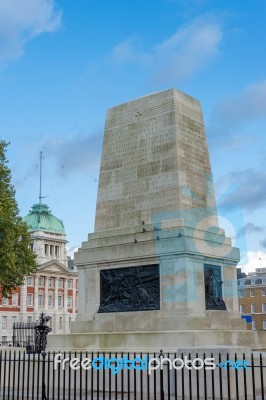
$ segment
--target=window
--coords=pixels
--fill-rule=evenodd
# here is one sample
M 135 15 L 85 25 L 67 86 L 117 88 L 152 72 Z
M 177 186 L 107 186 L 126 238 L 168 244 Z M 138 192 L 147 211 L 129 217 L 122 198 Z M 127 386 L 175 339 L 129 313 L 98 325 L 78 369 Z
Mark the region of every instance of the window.
M 256 312 L 255 309 L 255 304 L 251 304 L 251 313 L 255 313 Z
M 59 246 L 55 246 L 55 257 L 57 257 L 58 259 L 59 255 Z
M 12 304 L 13 306 L 17 306 L 18 304 L 18 295 L 19 294 L 16 293 L 12 294 Z
M 245 296 L 245 291 L 243 290 L 239 290 L 239 298 L 244 298 Z
M 68 280 L 68 289 L 72 289 L 72 280 Z
M 31 316 L 27 316 L 27 323 L 32 323 L 33 319 L 33 317 Z
M 58 282 L 58 288 L 63 288 L 63 279 L 59 279 Z
M 2 299 L 2 305 L 9 305 L 9 299 L 4 297 Z
M 3 344 L 7 343 L 7 336 L 2 336 L 2 342 Z
M 67 301 L 67 306 L 68 308 L 72 308 L 72 297 L 70 296 L 68 296 Z
M 48 307 L 53 307 L 53 295 L 49 294 L 48 297 Z
M 64 296 L 60 295 L 58 297 L 58 307 L 62 307 L 63 305 L 63 297 Z
M 43 306 L 43 296 L 44 295 L 40 294 L 38 296 L 38 304 L 39 306 Z
M 266 296 L 266 289 L 262 289 L 261 291 L 261 295 L 264 296 Z
M 244 285 L 244 281 L 242 281 L 244 280 L 240 281 L 240 285 L 243 286 Z
M 266 313 L 266 303 L 263 303 L 262 306 L 262 312 L 265 313 Z
M 38 286 L 39 286 L 43 287 L 44 285 L 44 278 L 43 277 L 39 277 L 38 282 Z
M 33 306 L 33 294 L 28 294 L 27 297 L 27 305 L 29 306 Z
M 31 243 L 30 248 L 32 252 L 34 251 L 34 247 L 33 243 Z
M 47 244 L 45 244 L 45 255 L 48 255 L 49 247 L 49 245 Z
M 69 318 L 69 327 L 70 329 L 72 319 L 71 318 L 70 316 Z M 265 322 L 266 322 L 266 321 L 265 320 Z
M 244 313 L 244 305 L 240 305 L 240 313 Z
M 52 256 L 54 253 L 54 246 L 52 245 L 50 245 L 50 255 Z
M 252 330 L 256 330 L 256 322 L 254 321 L 252 321 Z
M 262 281 L 263 284 L 266 284 L 266 278 L 263 278 Z
M 255 291 L 254 290 L 250 290 L 250 297 L 255 297 Z
M 17 316 L 12 316 L 12 326 L 15 322 L 16 325 L 17 321 Z
M 54 279 L 53 278 L 49 278 L 48 282 L 48 286 L 49 288 L 53 288 L 54 286 Z
M 5 330 L 7 329 L 7 316 L 2 316 L 2 329 Z
M 33 286 L 33 277 L 29 276 L 31 277 L 27 277 L 27 285 L 29 286 Z
M 251 282 L 251 284 L 255 284 L 255 279 L 252 279 Z
M 63 319 L 61 316 L 59 319 L 59 329 L 61 330 L 63 327 Z

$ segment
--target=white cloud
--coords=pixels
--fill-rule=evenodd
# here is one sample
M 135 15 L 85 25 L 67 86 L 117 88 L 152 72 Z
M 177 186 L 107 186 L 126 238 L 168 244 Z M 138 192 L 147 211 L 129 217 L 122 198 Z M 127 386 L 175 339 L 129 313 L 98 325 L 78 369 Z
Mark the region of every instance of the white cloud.
M 99 167 L 103 139 L 102 130 L 92 132 L 90 135 L 84 135 L 78 133 L 69 137 L 65 137 L 63 138 L 54 136 L 45 138 L 42 148 L 43 148 L 45 154 L 49 154 L 50 158 L 54 158 L 56 171 L 64 178 L 77 171 L 86 171 L 86 172 L 95 167 Z
M 214 117 L 222 121 L 226 121 L 228 123 L 243 123 L 249 120 L 257 118 L 266 118 L 266 80 L 260 82 L 251 84 L 244 89 L 241 93 L 225 100 L 215 107 L 214 112 Z
M 140 43 L 135 37 L 129 38 L 123 42 L 119 43 L 113 50 L 111 55 L 113 60 L 121 65 L 128 64 L 136 64 L 150 68 L 151 83 L 170 83 L 179 81 L 189 76 L 193 75 L 203 68 L 214 58 L 219 54 L 219 46 L 222 40 L 222 30 L 219 23 L 207 17 L 205 18 L 198 18 L 187 24 L 182 26 L 171 36 L 162 42 L 157 44 L 149 51 L 145 51 L 141 49 Z
M 71 256 L 71 259 L 74 259 L 74 253 L 78 251 L 79 247 L 80 246 L 75 245 L 69 248 L 67 246 L 67 254 L 70 258 Z
M 243 133 L 242 131 L 246 132 L 246 128 L 253 123 L 262 122 L 264 123 L 266 116 L 266 79 L 264 81 L 253 83 L 244 88 L 241 92 L 223 100 L 217 104 L 212 113 L 210 125 L 207 127 L 208 136 L 211 145 L 219 148 L 218 143 L 226 145 L 228 147 L 235 147 L 244 144 L 248 141 L 254 140 L 254 133 L 252 134 Z
M 19 57 L 23 54 L 26 43 L 30 40 L 42 33 L 48 32 L 52 32 L 59 28 L 61 23 L 61 12 L 56 10 L 55 5 L 55 0 L 0 0 L 0 66 L 6 65 L 9 62 Z
M 246 273 L 251 272 L 255 272 L 256 267 L 257 268 L 266 268 L 266 253 L 259 251 L 255 252 L 249 251 L 247 253 L 245 261 L 241 261 L 239 265 L 240 268 L 241 266 L 242 271 Z
M 265 184 L 266 178 L 266 172 L 250 168 L 245 170 L 231 172 L 224 175 L 219 179 L 216 186 L 219 188 L 220 195 L 218 197 L 218 205 L 227 209 L 238 209 L 240 208 L 249 211 L 251 211 L 265 207 L 266 203 L 266 188 Z
M 248 222 L 238 230 L 237 235 L 238 237 L 247 235 L 256 234 L 264 232 L 266 228 L 263 226 L 259 226 L 251 222 Z
M 115 46 L 112 52 L 112 58 L 116 64 L 121 65 L 133 63 L 148 64 L 152 62 L 152 58 L 149 54 L 144 52 L 140 50 L 141 47 L 140 42 L 136 36 L 131 37 Z

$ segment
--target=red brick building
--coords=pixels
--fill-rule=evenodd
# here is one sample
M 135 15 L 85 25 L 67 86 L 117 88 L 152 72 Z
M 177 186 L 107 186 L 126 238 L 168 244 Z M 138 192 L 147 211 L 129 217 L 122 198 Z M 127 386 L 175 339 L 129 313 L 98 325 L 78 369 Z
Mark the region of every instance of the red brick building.
M 256 272 L 250 273 L 247 275 L 244 274 L 238 275 L 238 287 L 239 309 L 241 316 L 251 320 L 252 321 L 247 323 L 247 329 L 260 330 L 266 330 L 266 268 L 257 268 Z
M 68 268 L 68 262 L 66 250 L 66 237 L 63 223 L 59 219 L 52 215 L 47 205 L 39 203 L 34 205 L 29 213 L 24 219 L 28 226 L 31 233 L 32 241 L 32 251 L 35 251 L 37 255 L 37 261 L 39 266 L 36 274 L 27 277 L 23 286 L 17 288 L 12 294 L 10 298 L 0 298 L 0 343 L 4 344 L 12 342 L 12 327 L 14 322 L 33 322 L 38 319 L 41 312 L 51 316 L 51 325 L 53 334 L 60 333 L 68 333 L 71 321 L 75 320 L 78 304 L 77 305 L 78 293 L 78 275 L 76 271 Z

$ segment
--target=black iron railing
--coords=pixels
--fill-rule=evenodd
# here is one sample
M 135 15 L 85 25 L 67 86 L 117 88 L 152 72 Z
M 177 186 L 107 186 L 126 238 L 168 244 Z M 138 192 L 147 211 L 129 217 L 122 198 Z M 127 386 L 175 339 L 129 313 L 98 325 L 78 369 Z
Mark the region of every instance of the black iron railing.
M 263 353 L 243 354 L 202 354 L 200 359 L 199 354 L 156 353 L 152 354 L 140 353 L 65 353 L 56 353 L 28 354 L 19 350 L 0 351 L 0 399 L 18 400 L 26 399 L 57 400 L 61 399 L 76 400 L 108 399 L 125 400 L 183 400 L 187 399 L 208 400 L 236 399 L 263 400 L 266 392 L 266 358 Z M 212 363 L 213 368 L 209 369 L 210 358 L 215 359 Z M 157 368 L 158 362 L 162 362 L 162 367 Z
M 47 335 L 53 330 L 46 324 L 50 321 L 51 317 L 47 316 L 43 313 L 41 313 L 39 318 L 36 322 L 32 323 L 26 322 L 18 322 L 13 324 L 13 347 L 21 347 L 26 348 L 28 354 L 33 353 L 40 353 L 45 350 L 47 342 Z
M 26 348 L 27 346 L 31 346 L 31 347 L 34 352 L 35 347 L 36 335 L 35 326 L 36 328 L 36 323 L 22 322 L 18 322 L 13 324 L 13 347 L 21 347 Z

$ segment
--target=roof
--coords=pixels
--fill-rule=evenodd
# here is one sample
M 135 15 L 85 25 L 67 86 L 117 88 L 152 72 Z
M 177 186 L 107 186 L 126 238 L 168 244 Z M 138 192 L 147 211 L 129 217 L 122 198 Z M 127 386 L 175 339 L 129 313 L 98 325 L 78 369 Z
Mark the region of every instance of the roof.
M 64 227 L 63 222 L 53 215 L 49 209 L 49 207 L 45 204 L 38 203 L 33 205 L 31 210 L 29 212 L 23 219 L 28 226 L 29 231 L 35 231 L 39 230 L 43 231 L 56 233 L 65 234 L 65 230 Z
M 47 262 L 38 266 L 38 272 L 46 272 L 52 274 L 63 274 L 61 273 L 67 274 L 70 276 L 76 276 L 78 275 L 77 271 L 71 270 L 67 268 L 64 264 L 57 260 L 50 260 Z

